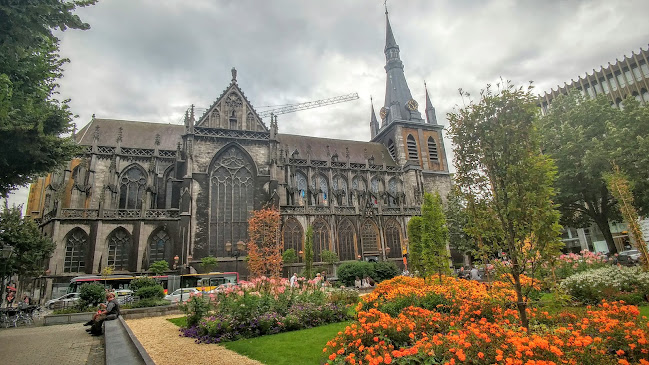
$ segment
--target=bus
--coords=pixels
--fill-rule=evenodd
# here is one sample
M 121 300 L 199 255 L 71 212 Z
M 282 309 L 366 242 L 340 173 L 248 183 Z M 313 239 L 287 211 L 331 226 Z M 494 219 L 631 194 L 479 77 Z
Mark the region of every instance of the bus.
M 213 290 L 222 285 L 226 284 L 236 285 L 239 281 L 239 276 L 237 272 L 209 272 L 211 273 L 197 274 L 191 274 L 181 275 L 180 279 L 182 288 L 196 288 L 200 291 L 205 292 Z

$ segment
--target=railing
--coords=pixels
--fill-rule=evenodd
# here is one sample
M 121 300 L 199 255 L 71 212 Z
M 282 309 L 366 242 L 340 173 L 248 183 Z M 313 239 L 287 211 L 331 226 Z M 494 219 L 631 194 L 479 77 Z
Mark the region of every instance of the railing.
M 149 209 L 143 211 L 139 209 L 105 209 L 101 215 L 98 209 L 62 209 L 59 215 L 56 217 L 56 211 L 54 210 L 46 214 L 41 221 L 41 224 L 49 221 L 55 218 L 62 219 L 174 219 L 179 218 L 179 209 Z
M 356 214 L 356 211 L 354 207 L 344 207 L 339 206 L 335 207 L 335 213 L 340 214 Z
M 242 130 L 234 130 L 213 128 L 195 127 L 194 130 L 196 136 L 209 137 L 222 137 L 240 139 L 265 140 L 269 140 L 270 136 L 270 132 L 265 132 Z
M 326 167 L 327 165 L 327 161 L 315 160 L 311 160 L 312 167 L 313 166 L 322 167 Z
M 60 218 L 78 218 L 83 219 L 94 218 L 98 218 L 99 214 L 99 210 L 95 209 L 62 209 L 61 211 Z
M 345 162 L 332 162 L 331 166 L 335 168 L 345 168 L 347 167 L 347 163 Z

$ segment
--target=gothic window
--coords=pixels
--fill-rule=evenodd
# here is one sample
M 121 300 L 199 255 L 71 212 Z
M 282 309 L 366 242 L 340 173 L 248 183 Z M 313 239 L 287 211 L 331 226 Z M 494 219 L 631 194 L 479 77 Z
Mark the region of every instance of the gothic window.
M 304 205 L 304 201 L 306 200 L 306 196 L 307 190 L 308 185 L 306 175 L 305 175 L 301 172 L 298 171 L 296 174 L 296 182 L 297 186 L 298 196 L 299 205 Z
M 333 179 L 332 183 L 332 187 L 335 193 L 339 195 L 336 197 L 338 205 L 348 205 L 347 199 L 348 195 L 348 191 L 347 182 L 345 178 L 337 174 Z
M 173 184 L 173 180 L 170 178 L 168 178 L 165 183 L 165 209 L 171 209 L 172 207 Z
M 119 182 L 120 199 L 119 200 L 119 209 L 139 209 L 141 208 L 147 181 L 145 172 L 138 166 L 134 165 L 126 170 L 121 176 Z
M 115 270 L 128 270 L 128 255 L 131 245 L 131 238 L 129 233 L 124 228 L 116 228 L 109 236 L 107 240 L 108 242 L 108 256 L 107 265 Z
M 357 248 L 356 250 L 355 232 L 354 228 L 352 224 L 348 219 L 344 219 L 338 226 L 338 249 L 337 251 L 340 261 L 355 260 L 356 256 Z
M 374 177 L 371 179 L 371 183 L 370 187 L 371 191 L 375 194 L 377 194 L 383 190 L 382 187 L 383 187 L 382 180 L 378 177 Z
M 312 226 L 313 232 L 313 250 L 314 254 L 313 259 L 314 262 L 321 262 L 322 250 L 329 250 L 329 232 L 328 225 L 321 219 L 319 219 L 314 222 Z
M 414 137 L 413 136 L 409 134 L 407 138 L 408 159 L 413 160 L 418 160 L 418 155 L 417 144 Z
M 85 272 L 85 254 L 86 246 L 88 243 L 88 236 L 82 229 L 76 228 L 67 234 L 65 241 L 66 248 L 64 266 L 64 272 Z
M 169 245 L 171 240 L 169 236 L 166 231 L 161 229 L 151 236 L 149 240 L 148 251 L 148 260 L 149 264 L 156 262 L 156 261 L 165 260 L 166 256 L 165 254 L 166 250 Z
M 379 250 L 378 229 L 376 225 L 370 220 L 366 220 L 363 224 L 361 228 L 361 237 L 363 252 L 365 254 L 378 254 Z
M 328 182 L 327 177 L 323 175 L 313 175 L 311 182 L 312 188 L 317 191 L 318 188 L 322 193 L 320 202 L 324 205 L 327 205 L 329 199 Z M 317 185 L 315 184 L 317 179 Z
M 210 115 L 209 120 L 209 127 L 210 127 L 214 128 L 219 126 L 220 118 L 220 114 L 218 109 L 214 109 Z
M 387 257 L 398 258 L 402 256 L 401 246 L 400 225 L 396 221 L 392 220 L 388 222 L 385 228 L 385 237 L 386 247 L 391 248 Z
M 366 189 L 365 179 L 359 176 L 355 176 L 352 180 L 352 189 L 361 191 L 365 191 Z
M 388 140 L 388 144 L 387 145 L 390 156 L 392 156 L 392 158 L 396 160 L 396 151 L 394 142 L 393 142 L 392 139 Z
M 298 260 L 302 260 L 302 256 L 298 254 L 303 248 L 303 230 L 301 225 L 296 219 L 290 218 L 285 223 L 283 229 L 283 234 L 284 250 L 293 249 L 298 256 Z
M 230 122 L 229 128 L 232 129 L 238 129 L 237 116 L 236 118 L 235 111 L 233 110 L 229 119 L 229 124 Z
M 242 106 L 242 102 L 241 98 L 235 93 L 233 92 L 228 95 L 226 100 L 225 102 L 226 106 L 230 107 L 231 108 L 241 108 Z
M 210 178 L 210 205 L 211 209 L 210 224 L 210 241 L 208 254 L 218 256 L 225 256 L 225 242 L 235 243 L 240 240 L 247 241 L 248 215 L 254 208 L 254 187 L 255 169 L 252 163 L 242 150 L 234 146 L 227 148 L 212 164 Z
M 252 112 L 248 112 L 246 120 L 246 129 L 251 130 L 255 130 L 255 123 L 254 116 Z
M 51 175 L 50 184 L 54 190 L 58 190 L 59 189 L 63 186 L 64 178 L 64 173 L 62 170 L 58 169 L 53 173 Z
M 437 145 L 435 141 L 432 137 L 428 137 L 428 148 L 429 158 L 431 162 L 437 162 L 439 161 L 438 150 Z
M 396 204 L 395 197 L 396 199 L 398 192 L 399 194 L 402 190 L 402 184 L 401 182 L 398 178 L 394 177 L 388 182 L 388 191 L 391 197 L 389 202 L 391 206 L 395 206 Z

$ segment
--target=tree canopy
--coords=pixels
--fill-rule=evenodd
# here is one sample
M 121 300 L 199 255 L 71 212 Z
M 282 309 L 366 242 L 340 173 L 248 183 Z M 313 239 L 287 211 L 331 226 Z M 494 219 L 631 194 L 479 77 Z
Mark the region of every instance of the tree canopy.
M 53 34 L 55 30 L 77 29 L 86 30 L 90 26 L 73 13 L 76 8 L 92 5 L 96 0 L 73 1 L 53 0 L 33 0 L 29 1 L 12 1 L 0 3 L 0 140 L 12 142 L 0 145 L 0 195 L 4 196 L 13 189 L 28 183 L 35 177 L 48 172 L 74 156 L 78 149 L 72 138 L 61 137 L 72 130 L 72 117 L 67 100 L 60 101 L 53 97 L 58 86 L 57 81 L 62 75 L 62 65 L 69 61 L 59 56 L 59 39 Z
M 256 277 L 262 276 L 275 277 L 280 277 L 282 270 L 282 262 L 280 228 L 280 215 L 278 210 L 273 207 L 253 211 L 248 223 L 248 232 L 250 240 L 247 246 L 249 259 L 248 262 L 251 276 Z

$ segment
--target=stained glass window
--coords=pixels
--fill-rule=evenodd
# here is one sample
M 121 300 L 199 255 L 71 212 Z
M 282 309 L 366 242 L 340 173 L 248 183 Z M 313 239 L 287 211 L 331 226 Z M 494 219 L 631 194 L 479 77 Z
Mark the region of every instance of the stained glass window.
M 306 200 L 307 196 L 307 189 L 308 185 L 306 175 L 305 175 L 301 172 L 298 171 L 296 174 L 296 181 L 298 192 L 298 203 L 299 205 L 303 205 Z
M 355 176 L 352 180 L 352 189 L 356 190 L 365 191 L 366 189 L 365 179 L 359 176 Z
M 81 228 L 76 228 L 67 234 L 65 241 L 66 243 L 66 249 L 64 265 L 64 272 L 84 272 L 85 268 L 85 254 L 86 246 L 88 243 L 88 236 Z
M 348 219 L 344 219 L 338 226 L 338 250 L 337 250 L 340 261 L 355 260 L 357 254 L 355 236 L 354 232 L 355 232 L 354 228 L 352 224 Z
M 323 250 L 329 250 L 329 231 L 328 226 L 324 220 L 319 219 L 314 222 L 312 226 L 313 230 L 313 245 L 314 257 L 313 261 L 318 262 L 322 261 L 321 256 Z
M 113 267 L 114 270 L 128 270 L 128 255 L 131 245 L 131 238 L 129 233 L 124 228 L 117 228 L 108 236 L 108 258 L 107 263 L 109 267 Z
M 238 147 L 232 146 L 225 150 L 212 165 L 210 179 L 210 198 L 211 206 L 209 255 L 225 256 L 225 242 L 235 243 L 241 240 L 246 242 L 248 237 L 248 215 L 254 208 L 254 168 L 248 157 Z
M 303 248 L 303 230 L 301 224 L 297 220 L 293 218 L 289 218 L 284 225 L 283 232 L 284 250 L 293 249 L 301 262 L 302 256 L 298 254 Z
M 386 224 L 385 231 L 386 246 L 390 248 L 390 253 L 389 251 L 388 257 L 398 258 L 402 256 L 400 230 L 400 226 L 395 220 L 391 220 Z
M 378 229 L 376 225 L 370 220 L 366 220 L 363 224 L 361 228 L 361 236 L 363 251 L 364 254 L 375 254 L 379 252 Z
M 149 264 L 162 260 L 166 260 L 166 254 L 165 256 L 166 249 L 170 243 L 170 238 L 166 231 L 160 229 L 158 232 L 151 236 L 149 240 L 148 253 L 148 258 Z
M 134 165 L 126 170 L 120 177 L 120 189 L 119 209 L 141 209 L 147 180 L 145 172 L 138 166 Z

